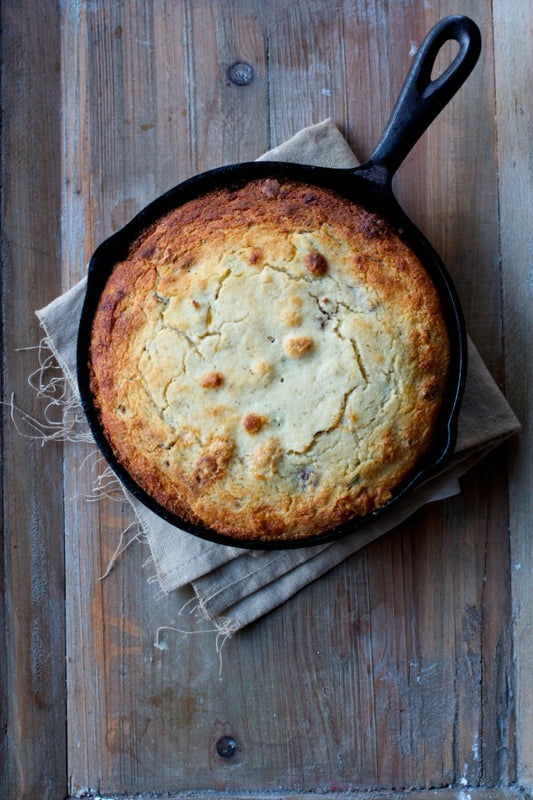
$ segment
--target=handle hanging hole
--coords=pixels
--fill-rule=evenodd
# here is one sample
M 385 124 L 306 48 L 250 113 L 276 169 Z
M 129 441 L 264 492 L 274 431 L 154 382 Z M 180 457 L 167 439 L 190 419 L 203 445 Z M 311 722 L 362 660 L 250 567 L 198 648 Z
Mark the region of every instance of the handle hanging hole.
M 443 44 L 437 55 L 432 68 L 431 77 L 431 81 L 438 79 L 453 62 L 457 55 L 460 48 L 459 44 L 456 40 L 450 39 Z

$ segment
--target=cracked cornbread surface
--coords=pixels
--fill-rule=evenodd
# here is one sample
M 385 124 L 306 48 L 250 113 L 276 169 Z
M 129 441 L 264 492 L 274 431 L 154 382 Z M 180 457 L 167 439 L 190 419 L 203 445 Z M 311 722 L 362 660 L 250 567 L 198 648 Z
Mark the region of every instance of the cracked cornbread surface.
M 297 183 L 267 179 L 250 182 L 239 188 L 216 190 L 165 214 L 133 243 L 126 259 L 115 265 L 103 291 L 93 322 L 90 355 L 91 385 L 102 427 L 117 459 L 147 493 L 170 512 L 222 534 L 245 540 L 298 539 L 324 532 L 352 518 L 366 516 L 384 505 L 429 447 L 443 394 L 449 359 L 449 343 L 436 290 L 417 258 L 383 220 L 328 190 Z

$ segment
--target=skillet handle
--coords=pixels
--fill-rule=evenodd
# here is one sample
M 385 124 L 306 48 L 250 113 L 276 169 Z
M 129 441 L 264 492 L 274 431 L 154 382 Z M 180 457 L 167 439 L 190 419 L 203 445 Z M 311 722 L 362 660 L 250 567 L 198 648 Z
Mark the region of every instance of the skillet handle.
M 380 182 L 389 183 L 406 156 L 421 136 L 466 80 L 477 62 L 481 49 L 481 36 L 478 27 L 470 18 L 460 15 L 452 15 L 441 20 L 432 28 L 423 41 L 415 56 L 394 109 L 378 144 L 366 165 Z M 444 43 L 453 39 L 459 43 L 459 50 L 451 63 L 435 80 L 431 81 L 431 73 L 437 56 Z

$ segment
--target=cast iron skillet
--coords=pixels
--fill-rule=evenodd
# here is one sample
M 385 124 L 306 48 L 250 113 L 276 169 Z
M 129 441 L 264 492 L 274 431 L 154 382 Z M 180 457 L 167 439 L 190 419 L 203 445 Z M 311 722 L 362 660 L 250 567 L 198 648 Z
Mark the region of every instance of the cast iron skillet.
M 464 82 L 477 62 L 481 47 L 480 33 L 474 22 L 465 16 L 450 16 L 439 21 L 425 38 L 414 59 L 394 110 L 378 144 L 369 160 L 356 169 L 333 169 L 276 162 L 252 162 L 223 167 L 196 176 L 175 187 L 151 203 L 121 230 L 102 243 L 95 252 L 89 264 L 87 291 L 80 322 L 78 340 L 78 382 L 83 406 L 96 441 L 112 468 L 131 492 L 165 520 L 197 536 L 223 544 L 249 548 L 292 548 L 319 544 L 359 529 L 397 505 L 406 494 L 441 468 L 452 453 L 455 444 L 457 421 L 464 384 L 467 360 L 465 330 L 461 309 L 451 280 L 438 255 L 401 209 L 392 192 L 392 178 L 411 148 Z M 90 389 L 88 362 L 91 326 L 100 295 L 115 262 L 124 258 L 132 241 L 158 217 L 173 208 L 218 187 L 238 186 L 248 181 L 267 177 L 284 180 L 289 179 L 329 188 L 385 218 L 418 256 L 433 280 L 439 294 L 450 337 L 452 357 L 449 378 L 433 444 L 430 450 L 385 506 L 370 515 L 347 522 L 324 533 L 294 541 L 251 541 L 229 537 L 182 519 L 164 509 L 141 489 L 115 457 L 100 425 Z M 450 65 L 433 81 L 431 75 L 438 54 L 445 42 L 455 40 L 460 47 Z

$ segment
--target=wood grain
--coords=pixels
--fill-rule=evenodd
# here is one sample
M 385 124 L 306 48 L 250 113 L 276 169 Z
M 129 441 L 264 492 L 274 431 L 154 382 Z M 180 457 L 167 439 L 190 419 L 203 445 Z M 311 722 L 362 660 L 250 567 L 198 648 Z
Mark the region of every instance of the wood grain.
M 154 580 L 146 544 L 133 542 L 107 577 L 100 581 L 121 537 L 135 537 L 132 512 L 122 497 L 93 496 L 95 480 L 104 478 L 103 465 L 88 444 L 45 445 L 21 439 L 6 419 L 4 438 L 5 595 L 6 774 L 0 793 L 8 798 L 157 793 L 215 792 L 214 797 L 309 797 L 308 792 L 376 800 L 386 797 L 505 800 L 533 783 L 531 639 L 531 464 L 525 440 L 488 458 L 465 478 L 461 495 L 423 509 L 401 527 L 359 553 L 225 644 L 220 659 L 214 634 L 191 613 L 189 589 L 163 596 Z M 368 157 L 379 138 L 418 44 L 433 23 L 458 9 L 451 0 L 382 2 L 378 0 L 256 0 L 89 0 L 57 4 L 3 4 L 4 94 L 4 225 L 4 393 L 22 397 L 26 408 L 39 414 L 24 383 L 36 354 L 13 352 L 40 337 L 30 312 L 82 278 L 94 247 L 160 193 L 198 171 L 255 157 L 308 125 L 331 116 L 361 159 Z M 519 336 L 530 329 L 530 154 L 531 111 L 525 93 L 532 70 L 527 36 L 514 43 L 515 29 L 531 30 L 528 4 L 466 0 L 462 9 L 480 24 L 485 48 L 475 72 L 405 160 L 395 181 L 400 202 L 442 255 L 458 287 L 470 333 L 495 378 L 506 385 L 512 404 L 526 422 L 531 383 Z M 230 760 L 217 755 L 216 742 L 227 735 L 239 745 Z M 231 80 L 235 63 L 245 80 Z
M 2 651 L 3 670 L 7 670 L 2 696 L 4 704 L 1 795 L 7 798 L 56 798 L 66 793 L 65 730 L 64 598 L 63 523 L 61 495 L 61 447 L 53 444 L 43 449 L 40 441 L 19 435 L 11 419 L 8 405 L 2 405 L 3 524 L 4 616 Z M 40 335 L 32 309 L 46 304 L 60 291 L 60 232 L 57 222 L 61 214 L 59 140 L 60 75 L 59 14 L 54 4 L 34 4 L 32 9 L 8 2 L 2 5 L 3 103 L 10 113 L 3 114 L 2 157 L 3 278 L 2 301 L 3 398 L 39 418 L 44 406 L 28 395 L 27 377 L 36 367 L 35 352 L 19 350 L 39 343 Z M 32 432 L 15 413 L 25 433 Z
M 533 552 L 531 533 L 533 529 L 533 509 L 531 488 L 533 484 L 532 431 L 533 374 L 531 359 L 525 356 L 533 344 L 532 310 L 533 304 L 533 276 L 532 269 L 533 237 L 531 221 L 531 210 L 533 206 L 533 160 L 531 150 L 533 115 L 529 87 L 533 70 L 533 59 L 530 44 L 533 27 L 533 9 L 530 4 L 501 2 L 495 10 L 494 21 L 500 202 L 500 224 L 505 346 L 505 383 L 507 394 L 523 426 L 521 438 L 509 448 L 510 485 L 509 498 L 510 508 L 511 568 L 513 591 L 514 650 L 516 668 L 516 697 L 519 758 L 518 769 L 519 780 L 528 786 L 533 784 L 533 608 L 532 596 Z

